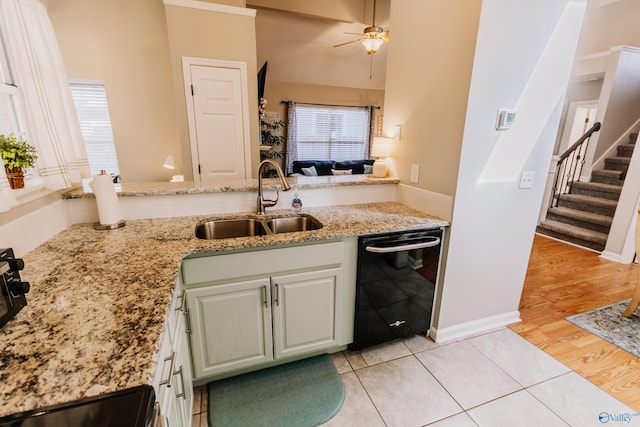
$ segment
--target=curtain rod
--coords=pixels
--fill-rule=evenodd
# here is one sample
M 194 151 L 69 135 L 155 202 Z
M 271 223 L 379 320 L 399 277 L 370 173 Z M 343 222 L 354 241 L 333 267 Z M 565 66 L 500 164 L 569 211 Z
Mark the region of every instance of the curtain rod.
M 365 106 L 359 105 L 355 106 L 351 105 L 341 105 L 329 104 L 311 103 L 307 102 L 291 101 L 282 100 L 281 103 L 286 104 L 290 102 L 294 102 L 303 104 L 314 105 L 322 106 L 337 107 L 368 107 L 370 106 Z M 376 109 L 380 109 L 382 107 L 373 105 L 369 107 L 371 107 Z

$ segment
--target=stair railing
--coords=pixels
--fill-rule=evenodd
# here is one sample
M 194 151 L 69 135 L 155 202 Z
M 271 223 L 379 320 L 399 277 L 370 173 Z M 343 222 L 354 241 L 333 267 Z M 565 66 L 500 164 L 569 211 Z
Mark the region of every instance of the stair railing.
M 552 196 L 550 202 L 550 207 L 558 206 L 559 199 L 562 194 L 569 194 L 573 183 L 580 177 L 585 160 L 585 156 L 588 146 L 592 134 L 600 130 L 601 122 L 596 122 L 592 127 L 563 153 L 559 157 L 556 167 L 556 172 L 552 192 Z

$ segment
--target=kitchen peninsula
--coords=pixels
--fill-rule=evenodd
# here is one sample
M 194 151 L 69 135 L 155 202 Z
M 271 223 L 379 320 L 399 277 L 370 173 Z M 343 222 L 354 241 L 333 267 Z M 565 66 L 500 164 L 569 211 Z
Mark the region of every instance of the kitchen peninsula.
M 24 257 L 26 266 L 21 276 L 32 284 L 27 307 L 1 330 L 2 354 L 0 361 L 1 393 L 0 416 L 152 382 L 175 281 L 183 257 L 195 254 L 286 245 L 345 238 L 365 234 L 447 226 L 447 222 L 393 202 L 303 208 L 303 212 L 315 216 L 324 226 L 319 230 L 253 237 L 201 241 L 194 236 L 194 225 L 203 219 L 224 217 L 224 214 L 129 220 L 124 228 L 105 232 L 96 230 L 88 223 L 76 224 L 42 244 Z

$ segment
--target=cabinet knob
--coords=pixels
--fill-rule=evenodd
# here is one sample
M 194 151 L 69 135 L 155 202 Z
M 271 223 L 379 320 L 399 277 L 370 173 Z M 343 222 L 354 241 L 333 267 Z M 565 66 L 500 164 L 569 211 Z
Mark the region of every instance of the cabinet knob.
M 28 282 L 16 281 L 8 283 L 9 290 L 12 294 L 16 295 L 28 293 L 30 289 L 30 283 Z
M 9 259 L 5 261 L 9 264 L 10 270 L 11 271 L 18 271 L 23 270 L 25 265 L 23 259 L 18 258 L 14 259 Z

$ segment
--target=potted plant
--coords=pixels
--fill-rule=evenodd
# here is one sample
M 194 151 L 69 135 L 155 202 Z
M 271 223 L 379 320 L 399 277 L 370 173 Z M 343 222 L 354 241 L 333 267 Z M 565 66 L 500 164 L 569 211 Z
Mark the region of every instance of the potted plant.
M 13 134 L 7 135 L 0 134 L 0 152 L 7 177 L 11 188 L 18 189 L 24 187 L 24 169 L 29 168 L 34 166 L 37 159 L 37 151 L 35 147 L 22 140 L 16 138 Z

